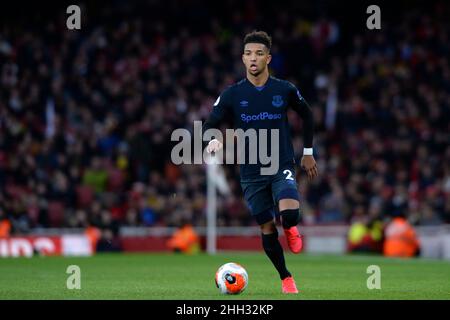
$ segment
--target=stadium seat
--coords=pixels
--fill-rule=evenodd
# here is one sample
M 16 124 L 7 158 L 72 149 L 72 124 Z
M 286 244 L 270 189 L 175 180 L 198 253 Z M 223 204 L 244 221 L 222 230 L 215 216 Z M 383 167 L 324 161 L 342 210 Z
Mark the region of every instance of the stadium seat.
M 50 201 L 48 205 L 48 216 L 49 226 L 55 228 L 61 227 L 63 225 L 64 219 L 64 206 L 63 202 L 59 201 Z
M 90 205 L 94 199 L 94 191 L 92 187 L 84 185 L 82 185 L 77 187 L 76 191 L 77 195 L 77 203 L 79 207 L 86 207 Z
M 119 169 L 115 168 L 112 168 L 108 170 L 108 180 L 107 187 L 108 191 L 121 191 L 125 180 L 125 177 L 123 171 Z

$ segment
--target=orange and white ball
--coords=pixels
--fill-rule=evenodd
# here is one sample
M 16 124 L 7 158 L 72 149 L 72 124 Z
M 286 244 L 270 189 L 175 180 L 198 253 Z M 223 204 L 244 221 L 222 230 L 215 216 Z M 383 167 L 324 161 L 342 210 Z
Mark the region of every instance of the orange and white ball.
M 219 290 L 222 294 L 238 294 L 243 292 L 246 288 L 248 284 L 248 275 L 245 269 L 240 265 L 236 263 L 226 263 L 219 268 L 216 273 L 215 280 L 216 285 Z

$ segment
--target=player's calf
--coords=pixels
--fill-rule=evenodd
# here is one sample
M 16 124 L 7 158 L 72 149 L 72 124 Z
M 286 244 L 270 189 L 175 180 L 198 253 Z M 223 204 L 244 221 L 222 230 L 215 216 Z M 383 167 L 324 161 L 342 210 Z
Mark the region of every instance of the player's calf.
M 282 225 L 284 229 L 288 229 L 292 227 L 297 225 L 300 221 L 300 209 L 288 209 L 280 211 L 280 213 Z
M 296 226 L 300 220 L 300 214 L 299 209 L 288 209 L 280 212 L 282 223 L 289 249 L 294 253 L 298 253 L 302 250 L 303 244 L 302 238 Z

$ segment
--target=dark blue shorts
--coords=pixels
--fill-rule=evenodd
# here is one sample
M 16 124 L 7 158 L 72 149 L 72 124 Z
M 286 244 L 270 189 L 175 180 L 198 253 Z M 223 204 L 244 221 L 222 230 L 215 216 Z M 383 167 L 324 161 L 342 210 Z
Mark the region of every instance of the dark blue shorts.
M 250 179 L 241 179 L 241 185 L 244 195 L 244 197 L 249 208 L 252 216 L 256 216 L 260 214 L 267 215 L 270 211 L 274 216 L 278 203 L 280 199 L 294 199 L 300 201 L 300 197 L 296 180 L 296 172 L 294 166 L 289 165 L 281 167 L 277 174 L 270 176 L 260 176 Z M 259 223 L 262 220 L 257 218 Z

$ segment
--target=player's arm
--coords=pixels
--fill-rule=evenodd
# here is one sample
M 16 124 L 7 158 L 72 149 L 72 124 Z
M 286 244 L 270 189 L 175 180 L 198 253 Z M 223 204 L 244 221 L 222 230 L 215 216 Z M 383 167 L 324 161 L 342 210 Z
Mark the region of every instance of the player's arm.
M 213 109 L 209 116 L 206 120 L 202 127 L 202 133 L 211 128 L 215 128 L 218 129 L 219 124 L 223 121 L 229 108 L 228 98 L 228 91 L 226 90 L 218 97 L 213 106 Z M 224 143 L 216 139 L 212 139 L 208 144 L 207 149 L 206 149 L 208 153 L 215 152 L 221 149 Z
M 303 139 L 304 143 L 303 156 L 301 160 L 301 166 L 307 173 L 310 180 L 318 175 L 318 171 L 316 162 L 313 156 L 313 145 L 314 123 L 313 115 L 311 107 L 299 92 L 296 86 L 290 85 L 289 98 L 290 105 L 297 114 L 302 118 L 303 124 Z

